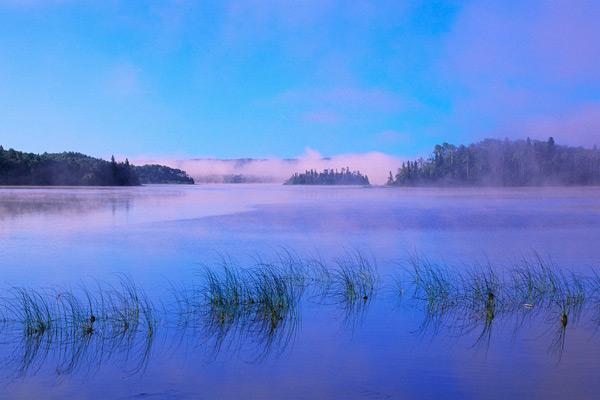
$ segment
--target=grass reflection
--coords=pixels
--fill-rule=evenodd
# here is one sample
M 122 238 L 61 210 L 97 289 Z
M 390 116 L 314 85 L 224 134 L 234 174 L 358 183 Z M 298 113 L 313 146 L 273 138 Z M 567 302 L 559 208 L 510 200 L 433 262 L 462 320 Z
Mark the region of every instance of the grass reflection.
M 156 303 L 128 276 L 119 276 L 115 283 L 99 282 L 89 286 L 37 289 L 22 287 L 9 288 L 0 300 L 2 345 L 10 347 L 3 367 L 17 377 L 31 375 L 50 365 L 58 376 L 93 372 L 106 363 L 121 362 L 131 374 L 143 372 L 149 364 L 157 335 L 173 343 L 194 343 L 213 360 L 221 355 L 241 357 L 254 362 L 280 356 L 292 348 L 301 328 L 303 303 L 308 302 L 317 309 L 326 307 L 342 316 L 344 329 L 370 329 L 369 325 L 361 325 L 380 289 L 380 277 L 374 260 L 357 251 L 350 251 L 328 263 L 318 257 L 303 259 L 289 251 L 283 251 L 272 259 L 256 257 L 251 265 L 243 267 L 230 258 L 224 257 L 220 264 L 202 267 L 191 281 L 173 284 L 168 296 Z M 403 305 L 421 313 L 422 317 L 414 334 L 473 339 L 473 347 L 489 349 L 499 328 L 514 324 L 514 337 L 525 324 L 544 324 L 550 337 L 548 350 L 560 360 L 565 350 L 567 333 L 582 319 L 600 324 L 600 275 L 583 276 L 557 266 L 538 256 L 525 260 L 511 268 L 496 268 L 489 264 L 456 268 L 431 262 L 424 257 L 412 256 L 395 278 L 393 296 L 403 296 Z

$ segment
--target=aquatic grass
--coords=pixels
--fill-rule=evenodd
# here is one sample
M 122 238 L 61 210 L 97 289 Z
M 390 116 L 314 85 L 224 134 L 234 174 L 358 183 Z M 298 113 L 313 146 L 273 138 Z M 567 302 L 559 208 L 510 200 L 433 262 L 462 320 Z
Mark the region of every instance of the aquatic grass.
M 249 330 L 261 344 L 261 356 L 267 355 L 275 342 L 278 348 L 285 349 L 296 332 L 300 318 L 299 309 L 299 303 L 304 290 L 304 282 L 298 280 L 295 271 L 289 269 L 290 265 L 268 266 L 264 265 L 255 269 L 251 273 L 251 289 L 256 299 L 256 306 L 252 311 L 250 322 L 247 326 Z
M 197 285 L 195 291 L 201 299 L 200 304 L 208 304 L 212 307 L 231 308 L 246 306 L 261 307 L 265 309 L 275 310 L 279 308 L 290 308 L 300 299 L 305 287 L 306 275 L 293 258 L 280 258 L 280 263 L 272 263 L 261 260 L 252 267 L 243 269 L 230 262 L 222 263 L 218 269 L 206 267 L 201 270 L 198 277 L 201 283 Z
M 149 348 L 155 331 L 156 322 L 155 309 L 143 290 L 133 283 L 132 279 L 120 275 L 118 285 L 98 284 L 93 290 L 81 284 L 78 288 L 56 288 L 39 291 L 31 289 L 18 287 L 9 289 L 9 296 L 2 299 L 1 303 L 4 324 L 20 326 L 22 334 L 8 362 L 16 366 L 18 376 L 37 371 L 45 359 L 51 355 L 58 360 L 57 372 L 68 373 L 76 369 L 78 365 L 85 364 L 85 358 L 99 360 L 99 354 L 111 354 L 126 351 L 144 341 L 143 347 Z
M 328 297 L 332 292 L 333 279 L 332 278 L 332 269 L 320 255 L 317 255 L 306 260 L 305 261 L 306 268 L 305 289 L 309 294 L 311 300 L 318 303 L 325 303 Z
M 586 300 L 592 297 L 600 300 L 600 278 L 596 274 L 594 278 L 585 277 L 566 268 L 557 266 L 550 261 L 536 255 L 531 259 L 524 259 L 512 268 L 491 266 L 490 263 L 472 268 L 461 267 L 457 269 L 431 263 L 424 257 L 415 256 L 409 259 L 407 271 L 410 279 L 396 279 L 413 290 L 411 301 L 425 310 L 424 317 L 417 331 L 423 334 L 429 331 L 436 335 L 443 326 L 459 337 L 479 329 L 475 341 L 476 345 L 483 344 L 488 348 L 492 335 L 492 329 L 499 317 L 516 317 L 516 330 L 527 320 L 533 320 L 535 315 L 543 315 L 549 329 L 554 331 L 552 348 L 561 352 L 567 328 L 578 321 L 585 309 Z
M 157 323 L 157 319 L 155 315 L 155 308 L 145 292 L 129 277 L 125 275 L 118 275 L 118 284 L 104 283 L 104 286 L 99 286 L 97 292 L 99 299 L 98 303 L 100 311 L 100 316 L 95 318 L 101 321 L 108 333 L 114 336 L 127 335 L 134 335 L 138 333 L 143 333 L 147 336 L 153 336 Z
M 514 304 L 519 304 L 526 305 L 531 308 L 538 306 L 547 306 L 560 292 L 563 282 L 551 262 L 536 254 L 533 260 L 525 259 L 521 261 L 520 265 L 512 269 L 512 299 Z
M 504 295 L 503 286 L 503 278 L 492 268 L 490 264 L 481 267 L 477 267 L 473 269 L 467 269 L 465 273 L 458 275 L 466 301 L 476 308 L 489 305 L 491 303 L 496 303 L 502 299 Z
M 241 344 L 241 337 L 250 337 L 260 343 L 264 354 L 275 343 L 287 342 L 292 337 L 299 318 L 298 306 L 306 285 L 306 270 L 292 254 L 281 254 L 274 262 L 256 258 L 254 266 L 242 268 L 229 258 L 216 268 L 205 267 L 196 274 L 196 279 L 191 290 L 185 289 L 178 294 L 176 302 L 183 309 L 187 325 L 197 326 L 203 330 L 211 340 L 216 354 L 224 345 L 231 349 Z
M 432 263 L 425 258 L 417 256 L 411 256 L 409 259 L 409 268 L 408 272 L 413 290 L 413 298 L 425 302 L 427 314 L 432 316 L 441 315 L 458 304 L 459 298 L 458 275 L 453 275 L 447 267 Z
M 234 307 L 239 305 L 245 301 L 251 301 L 248 297 L 247 289 L 245 286 L 245 282 L 241 276 L 241 272 L 236 268 L 227 263 L 223 263 L 218 273 L 213 269 L 205 266 L 201 273 L 203 285 L 200 288 L 201 295 L 206 298 L 207 302 L 214 307 Z
M 344 255 L 334 260 L 332 266 L 318 263 L 314 264 L 321 269 L 316 271 L 321 275 L 321 293 L 320 302 L 326 304 L 333 304 L 343 311 L 343 321 L 345 327 L 354 328 L 362 322 L 371 303 L 375 296 L 379 280 L 376 264 L 373 259 L 367 257 L 359 251 L 347 251 Z
M 331 283 L 333 294 L 342 304 L 353 304 L 361 301 L 365 302 L 372 299 L 378 279 L 375 264 L 361 253 L 356 251 L 337 259 L 335 263 L 335 267 L 330 275 Z
M 459 283 L 459 303 L 464 315 L 469 318 L 477 324 L 483 320 L 483 329 L 478 341 L 482 340 L 485 337 L 489 339 L 491 332 L 492 325 L 498 313 L 502 311 L 505 303 L 505 291 L 503 290 L 502 279 L 489 263 L 487 265 L 468 270 L 464 273 L 458 275 Z
M 283 320 L 284 314 L 295 307 L 299 297 L 295 283 L 289 277 L 279 271 L 274 267 L 267 267 L 264 265 L 256 269 L 250 274 L 252 301 L 256 302 L 258 312 L 267 320 L 271 321 L 272 326 L 277 321 Z
M 279 275 L 284 276 L 293 284 L 295 288 L 300 288 L 303 290 L 309 283 L 311 263 L 309 259 L 304 259 L 294 252 L 287 248 L 283 248 L 277 251 L 272 259 L 266 259 L 260 255 L 255 256 L 255 267 L 258 268 L 265 267 L 270 270 L 275 269 L 277 270 Z
M 252 266 L 241 268 L 229 258 L 216 268 L 205 267 L 196 274 L 196 280 L 192 290 L 183 290 L 177 297 L 177 304 L 188 309 L 183 311 L 188 325 L 194 314 L 198 319 L 192 325 L 200 324 L 212 339 L 215 348 L 220 349 L 223 345 L 236 346 L 240 342 L 235 338 L 243 335 L 248 336 L 261 344 L 263 354 L 277 342 L 279 348 L 287 346 L 295 334 L 300 320 L 300 304 L 307 290 L 313 299 L 317 298 L 323 301 L 330 298 L 333 303 L 343 305 L 347 316 L 350 311 L 366 305 L 373 296 L 377 279 L 376 272 L 372 262 L 358 252 L 336 260 L 334 266 L 329 266 L 320 258 L 303 259 L 290 252 L 280 252 L 272 259 L 256 257 Z
M 94 285 L 37 289 L 18 287 L 8 289 L 6 296 L 0 299 L 0 316 L 3 334 L 11 338 L 16 347 L 8 363 L 21 373 L 36 371 L 48 357 L 58 360 L 57 372 L 68 374 L 82 368 L 91 368 L 112 357 L 123 355 L 134 363 L 133 371 L 144 370 L 159 326 L 169 330 L 174 324 L 176 332 L 199 339 L 217 355 L 220 351 L 247 352 L 255 359 L 281 353 L 291 345 L 299 328 L 305 298 L 318 306 L 335 306 L 344 312 L 344 320 L 353 325 L 362 320 L 381 286 L 375 260 L 357 251 L 350 251 L 328 263 L 320 257 L 302 259 L 294 253 L 282 251 L 271 258 L 255 257 L 250 265 L 242 267 L 230 258 L 223 258 L 221 264 L 202 267 L 190 281 L 171 285 L 166 301 L 173 308 L 159 309 L 142 288 L 126 275 L 119 275 L 111 282 L 97 281 Z M 429 261 L 426 257 L 414 255 L 401 265 L 402 269 L 394 278 L 394 296 L 402 296 L 407 306 L 423 311 L 424 317 L 416 332 L 438 331 L 444 326 L 455 336 L 473 334 L 476 344 L 488 347 L 497 325 L 515 317 L 518 325 L 527 320 L 545 321 L 560 345 L 566 333 L 589 309 L 600 322 L 600 275 L 585 276 L 560 267 L 537 255 L 509 267 L 484 264 L 454 267 Z
M 428 305 L 428 309 L 439 310 L 455 307 L 470 309 L 484 309 L 493 303 L 496 307 L 500 306 L 504 310 L 521 308 L 530 309 L 543 306 L 547 307 L 562 301 L 569 305 L 583 304 L 586 296 L 586 279 L 568 270 L 553 267 L 539 258 L 537 264 L 526 261 L 512 269 L 502 268 L 506 272 L 501 275 L 489 263 L 483 267 L 469 268 L 463 267 L 461 271 L 429 262 L 426 258 L 414 257 L 409 260 L 409 269 L 410 283 L 413 289 L 413 299 L 425 301 Z

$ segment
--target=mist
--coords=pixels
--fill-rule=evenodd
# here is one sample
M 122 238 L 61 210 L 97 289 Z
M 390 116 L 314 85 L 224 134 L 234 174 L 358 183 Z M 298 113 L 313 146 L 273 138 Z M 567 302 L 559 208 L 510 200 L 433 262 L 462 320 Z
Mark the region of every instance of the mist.
M 229 176 L 241 175 L 245 177 L 247 182 L 265 182 L 282 183 L 296 172 L 301 172 L 312 169 L 316 170 L 349 168 L 368 175 L 370 182 L 377 185 L 385 184 L 390 170 L 395 173 L 405 159 L 380 152 L 352 153 L 335 155 L 327 158 L 315 150 L 307 148 L 301 156 L 288 159 L 275 157 L 258 159 L 251 158 L 237 159 L 227 159 L 205 158 L 183 159 L 164 157 L 141 157 L 135 158 L 131 161 L 136 165 L 151 164 L 160 164 L 184 170 L 198 183 L 215 182 L 226 182 Z

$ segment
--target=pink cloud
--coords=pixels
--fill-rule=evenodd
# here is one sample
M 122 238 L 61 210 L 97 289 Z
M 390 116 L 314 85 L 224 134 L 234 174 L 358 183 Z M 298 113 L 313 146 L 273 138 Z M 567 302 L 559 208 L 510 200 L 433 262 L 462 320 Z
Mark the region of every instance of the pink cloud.
M 237 162 L 233 160 L 205 159 L 184 159 L 144 157 L 130 158 L 133 163 L 137 165 L 148 163 L 158 163 L 185 170 L 193 177 L 202 182 L 202 177 L 209 176 L 213 177 L 218 176 L 239 174 L 258 177 L 275 182 L 282 183 L 294 173 L 310 169 L 322 170 L 326 168 L 331 169 L 339 169 L 347 167 L 366 173 L 373 184 L 385 184 L 389 171 L 395 171 L 407 159 L 379 152 L 353 153 L 341 154 L 325 157 L 314 149 L 306 148 L 304 153 L 292 160 L 277 158 L 255 159 L 248 162 Z

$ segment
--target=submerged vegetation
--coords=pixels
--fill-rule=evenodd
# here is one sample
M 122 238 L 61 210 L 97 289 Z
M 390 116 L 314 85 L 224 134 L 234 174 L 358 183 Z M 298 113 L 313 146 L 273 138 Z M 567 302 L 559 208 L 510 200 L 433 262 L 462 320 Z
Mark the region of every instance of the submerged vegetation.
M 591 149 L 558 145 L 551 136 L 547 141 L 529 140 L 507 140 L 487 139 L 474 144 L 457 146 L 446 143 L 436 145 L 430 158 L 404 162 L 395 174 L 389 173 L 388 185 L 399 186 L 433 185 L 506 186 L 565 185 L 600 185 L 600 150 L 596 147 Z
M 7 362 L 20 375 L 35 373 L 48 359 L 57 362 L 56 372 L 64 374 L 99 365 L 106 359 L 120 355 L 135 363 L 130 372 L 143 371 L 149 359 L 154 340 L 159 332 L 168 336 L 168 332 L 202 339 L 203 347 L 212 349 L 215 357 L 222 351 L 250 353 L 253 360 L 260 359 L 274 352 L 279 355 L 293 342 L 300 324 L 302 304 L 309 303 L 313 307 L 333 307 L 342 311 L 344 322 L 362 321 L 380 286 L 379 275 L 374 261 L 355 250 L 329 264 L 318 258 L 304 259 L 286 251 L 271 261 L 259 259 L 251 266 L 243 268 L 230 259 L 224 259 L 219 266 L 203 267 L 190 282 L 173 286 L 168 297 L 156 303 L 128 277 L 120 276 L 116 284 L 98 282 L 94 285 L 74 288 L 51 288 L 42 290 L 20 287 L 9 288 L 0 300 L 0 318 L 4 345 L 12 344 L 15 348 Z M 416 333 L 437 333 L 447 328 L 454 334 L 475 334 L 475 343 L 489 345 L 494 327 L 502 321 L 514 320 L 518 327 L 526 320 L 535 320 L 541 316 L 552 332 L 551 351 L 562 355 L 567 330 L 585 315 L 591 316 L 588 320 L 600 322 L 600 275 L 583 276 L 556 266 L 541 257 L 525 260 L 510 268 L 496 269 L 489 265 L 457 269 L 431 262 L 424 257 L 414 256 L 397 272 L 395 296 L 400 296 L 409 308 L 423 311 L 423 320 Z
M 285 182 L 286 185 L 369 185 L 369 180 L 367 176 L 360 173 L 360 171 L 352 171 L 348 168 L 342 168 L 341 171 L 330 169 L 326 169 L 321 172 L 314 170 L 308 170 L 303 173 L 296 173 Z
M 116 162 L 114 156 L 108 161 L 73 152 L 35 154 L 18 151 L 12 149 L 6 150 L 0 145 L 0 185 L 38 185 L 42 186 L 53 185 L 78 186 L 132 186 L 147 183 L 194 183 L 192 179 L 183 171 L 163 166 L 156 165 L 132 166 L 127 159 L 123 162 Z

